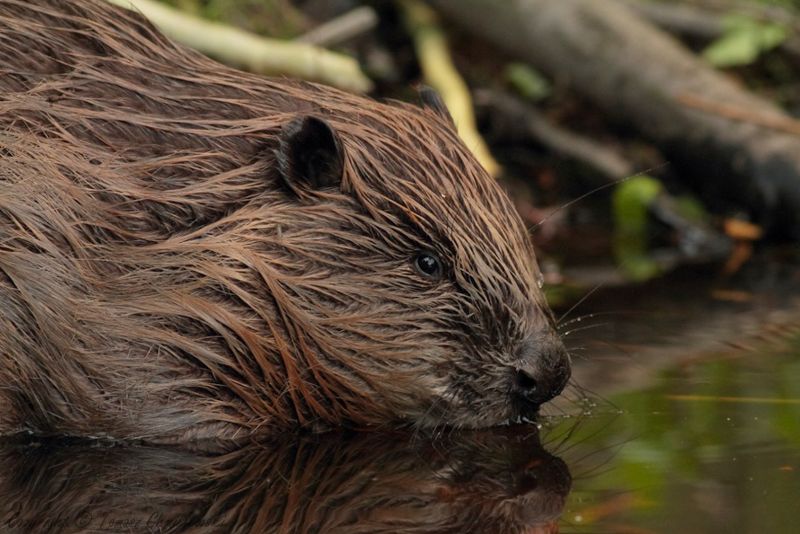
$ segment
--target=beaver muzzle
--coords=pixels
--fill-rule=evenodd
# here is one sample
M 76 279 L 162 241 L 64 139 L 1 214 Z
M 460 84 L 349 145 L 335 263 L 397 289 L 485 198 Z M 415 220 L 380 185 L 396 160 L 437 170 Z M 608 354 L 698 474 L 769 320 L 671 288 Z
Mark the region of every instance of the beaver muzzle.
M 513 367 L 511 392 L 523 412 L 535 411 L 542 404 L 552 399 L 561 393 L 565 387 L 571 375 L 570 357 L 560 339 L 554 335 L 548 335 L 543 338 L 537 336 L 533 336 L 523 342 L 518 353 L 518 358 Z

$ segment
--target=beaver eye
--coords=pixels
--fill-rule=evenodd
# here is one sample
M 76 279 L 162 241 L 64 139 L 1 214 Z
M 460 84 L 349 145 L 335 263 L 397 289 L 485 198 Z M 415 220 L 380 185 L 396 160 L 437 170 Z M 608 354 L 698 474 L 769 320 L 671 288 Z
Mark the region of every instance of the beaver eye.
M 415 257 L 414 262 L 415 267 L 419 273 L 425 276 L 433 278 L 441 277 L 442 267 L 440 259 L 434 254 L 427 252 L 422 252 Z

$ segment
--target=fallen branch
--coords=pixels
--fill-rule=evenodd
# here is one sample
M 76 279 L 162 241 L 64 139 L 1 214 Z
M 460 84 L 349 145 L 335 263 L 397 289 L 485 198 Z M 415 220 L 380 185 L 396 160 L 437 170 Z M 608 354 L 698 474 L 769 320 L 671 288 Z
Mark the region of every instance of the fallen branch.
M 653 2 L 634 0 L 616 0 L 625 5 L 650 22 L 674 34 L 698 38 L 708 41 L 714 40 L 722 35 L 724 31 L 723 23 L 719 14 L 702 9 L 692 5 Z
M 303 42 L 319 46 L 334 46 L 359 36 L 374 29 L 378 23 L 378 17 L 374 9 L 368 6 L 361 6 L 316 27 L 295 40 L 299 42 Z
M 516 56 L 523 58 L 555 79 L 570 80 L 572 88 L 612 115 L 630 123 L 658 144 L 710 206 L 744 209 L 772 235 L 800 239 L 800 137 L 755 124 L 722 116 L 681 103 L 678 95 L 690 94 L 732 108 L 747 109 L 751 115 L 769 117 L 788 116 L 772 103 L 751 93 L 695 56 L 678 42 L 619 3 L 590 0 L 521 0 L 499 3 L 488 0 L 430 0 L 431 4 L 472 32 Z
M 486 170 L 493 176 L 498 176 L 500 168 L 476 128 L 472 102 L 469 90 L 452 62 L 444 35 L 438 25 L 436 14 L 428 7 L 417 0 L 400 0 L 399 4 L 403 11 L 407 27 L 413 38 L 417 55 L 426 83 L 438 91 L 452 115 L 460 136 Z
M 505 130 L 515 137 L 522 135 L 532 138 L 562 156 L 580 161 L 599 171 L 605 182 L 612 185 L 621 183 L 635 174 L 633 164 L 612 148 L 553 124 L 533 107 L 510 95 L 487 90 L 476 92 L 476 101 L 482 106 L 490 107 L 492 116 L 496 121 L 498 116 L 505 119 Z M 724 258 L 731 249 L 730 239 L 701 221 L 689 219 L 682 214 L 678 202 L 663 188 L 646 206 L 651 215 L 674 230 L 682 258 L 705 261 Z M 679 263 L 675 256 L 670 260 Z M 641 235 L 643 241 L 647 236 Z M 662 269 L 669 265 L 663 264 Z
M 366 92 L 372 88 L 372 81 L 362 73 L 356 60 L 306 43 L 289 42 L 265 38 L 245 31 L 188 15 L 153 0 L 107 0 L 110 2 L 132 10 L 139 11 L 168 36 L 176 41 L 198 50 L 227 64 L 243 68 L 252 72 L 271 75 L 283 75 L 322 82 L 355 92 Z
M 522 135 L 533 139 L 557 154 L 580 161 L 597 170 L 609 180 L 613 181 L 622 179 L 635 173 L 631 163 L 614 150 L 595 141 L 555 125 L 533 107 L 510 95 L 483 89 L 476 92 L 475 99 L 479 105 L 488 107 L 507 119 L 503 129 L 515 137 Z
M 737 121 L 749 123 L 780 132 L 800 136 L 800 121 L 784 114 L 779 112 L 772 112 L 764 113 L 712 100 L 690 93 L 680 93 L 675 96 L 676 101 L 683 105 L 722 117 Z

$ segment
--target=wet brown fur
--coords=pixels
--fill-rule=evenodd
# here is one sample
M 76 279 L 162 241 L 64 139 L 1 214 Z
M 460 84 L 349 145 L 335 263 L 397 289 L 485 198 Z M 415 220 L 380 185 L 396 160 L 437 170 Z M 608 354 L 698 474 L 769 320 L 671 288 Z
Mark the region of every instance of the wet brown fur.
M 447 118 L 427 108 L 373 102 L 320 85 L 259 77 L 229 69 L 165 39 L 138 15 L 93 0 L 1 0 L 0 9 L 0 430 L 169 441 L 234 439 L 277 426 L 382 425 L 405 421 L 421 425 L 487 426 L 515 416 L 509 397 L 509 376 L 522 351 L 561 351 L 537 282 L 539 276 L 527 234 L 506 196 L 462 145 Z M 346 157 L 339 189 L 287 190 L 278 172 L 275 153 L 283 126 L 302 114 L 323 118 L 338 134 Z M 446 275 L 440 280 L 428 280 L 415 271 L 411 260 L 419 250 L 431 250 L 444 260 Z

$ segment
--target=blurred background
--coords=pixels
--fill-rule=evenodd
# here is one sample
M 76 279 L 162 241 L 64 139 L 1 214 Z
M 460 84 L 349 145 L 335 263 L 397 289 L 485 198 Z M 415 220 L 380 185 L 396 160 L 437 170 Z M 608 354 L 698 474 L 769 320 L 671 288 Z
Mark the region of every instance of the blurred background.
M 381 1 L 333 0 L 116 0 L 141 10 L 169 35 L 234 66 L 267 74 L 311 79 L 378 98 L 417 101 L 419 85 L 433 86 L 444 98 L 465 141 L 489 171 L 507 187 L 533 235 L 554 305 L 569 303 L 588 289 L 647 281 L 684 265 L 720 262 L 725 275 L 737 272 L 764 243 L 797 243 L 800 233 L 800 123 L 793 115 L 800 110 L 800 12 L 791 0 L 590 0 L 500 2 L 488 0 Z

